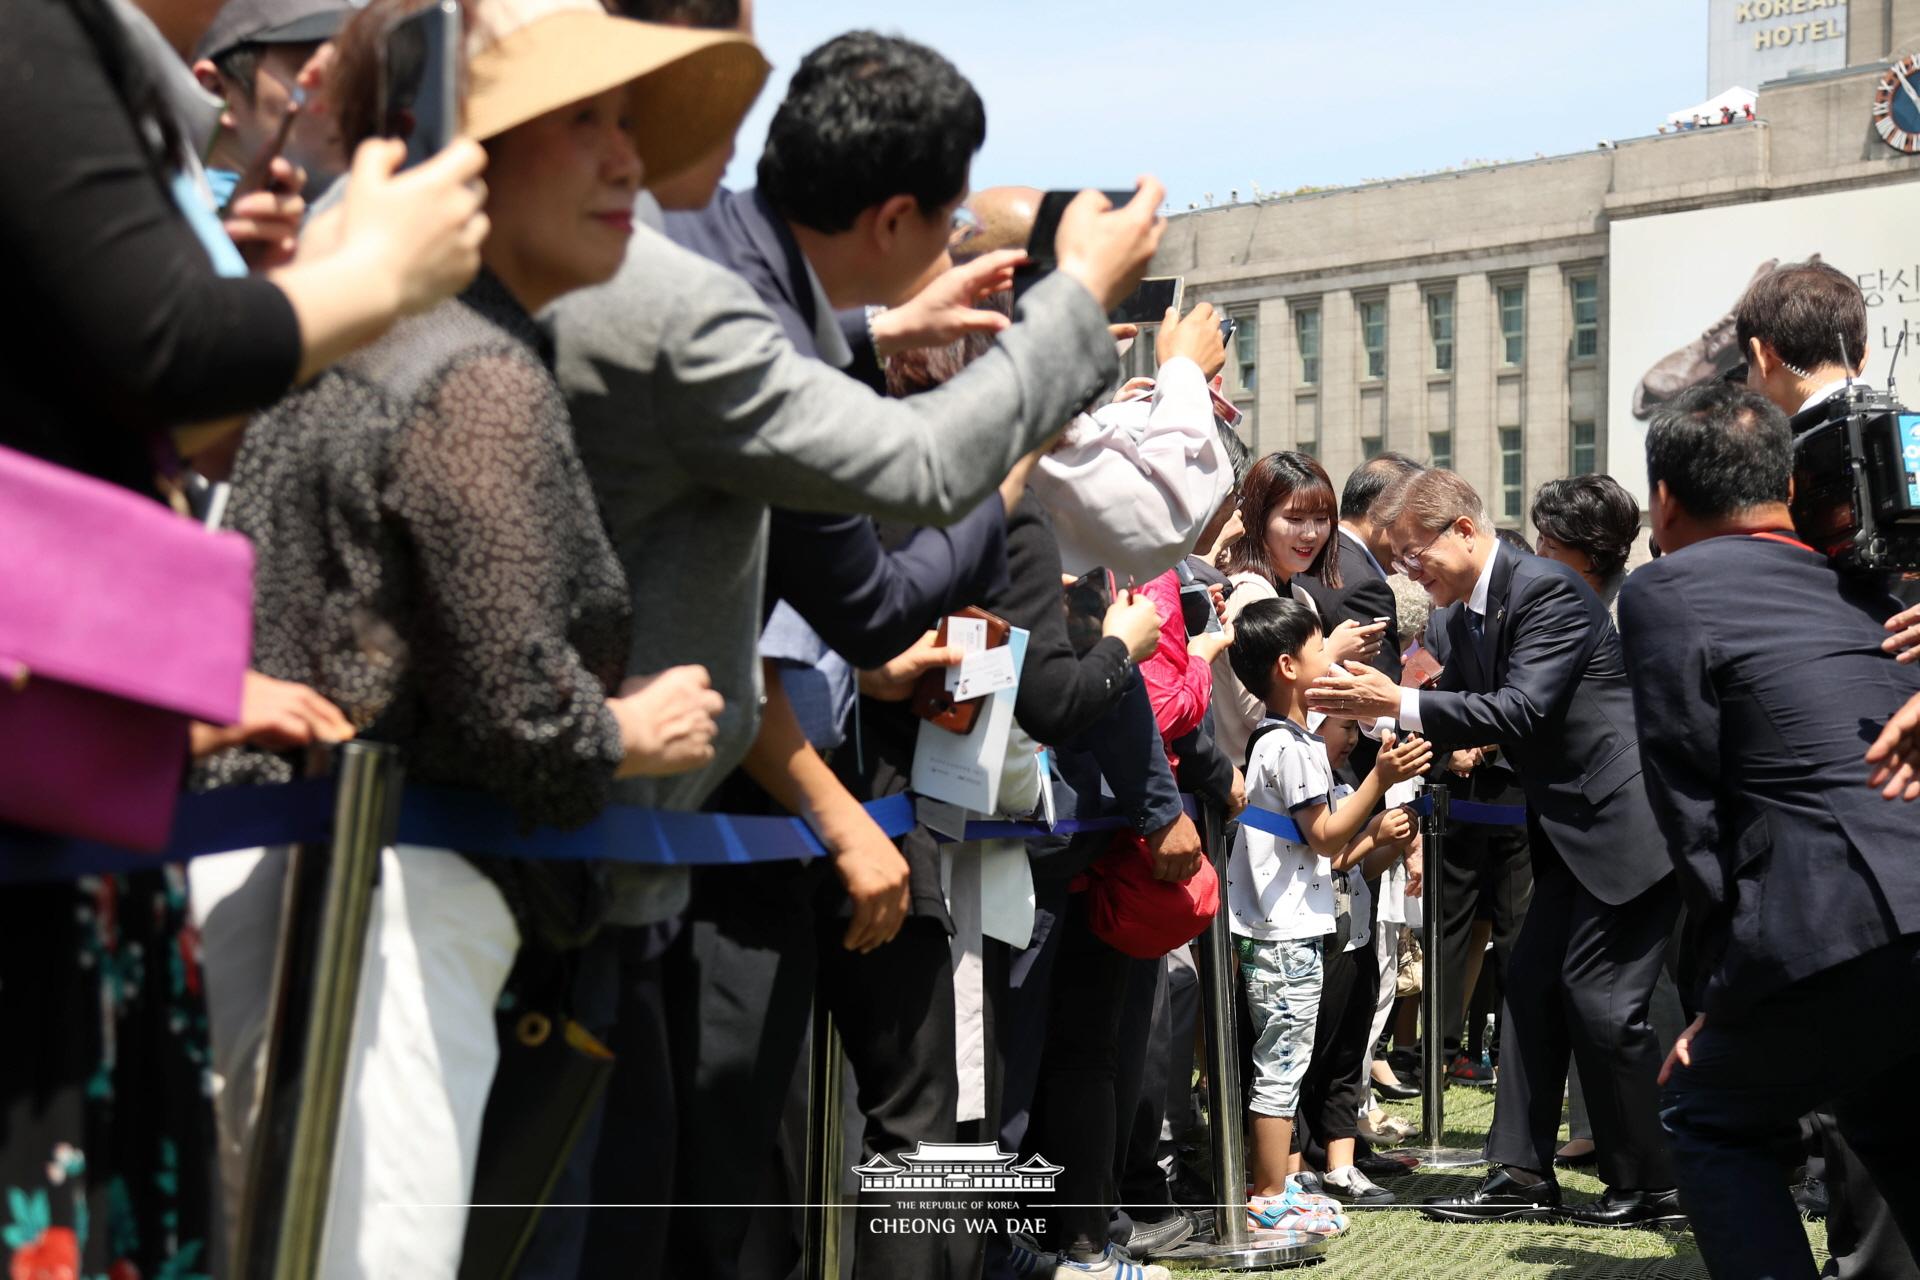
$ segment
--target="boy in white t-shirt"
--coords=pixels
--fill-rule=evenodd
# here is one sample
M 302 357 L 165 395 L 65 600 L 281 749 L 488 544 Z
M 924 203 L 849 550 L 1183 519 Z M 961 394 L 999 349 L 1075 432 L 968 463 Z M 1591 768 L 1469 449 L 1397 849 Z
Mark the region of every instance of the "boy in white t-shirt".
M 1244 686 L 1265 702 L 1271 718 L 1257 730 L 1244 774 L 1251 813 L 1242 817 L 1228 869 L 1227 904 L 1257 1038 L 1250 1103 L 1254 1152 L 1250 1221 L 1259 1227 L 1327 1233 L 1338 1229 L 1337 1202 L 1305 1195 L 1289 1180 L 1293 1119 L 1312 1048 L 1322 980 L 1321 941 L 1335 926 L 1332 855 L 1359 862 L 1367 856 L 1371 815 L 1389 785 L 1425 771 L 1432 749 L 1418 738 L 1384 742 L 1374 769 L 1350 797 L 1334 805 L 1335 780 L 1323 743 L 1307 731 L 1304 692 L 1329 667 L 1315 613 L 1295 600 L 1273 600 L 1248 605 L 1237 622 L 1229 659 Z M 1300 840 L 1259 829 L 1263 814 L 1287 817 L 1297 828 Z

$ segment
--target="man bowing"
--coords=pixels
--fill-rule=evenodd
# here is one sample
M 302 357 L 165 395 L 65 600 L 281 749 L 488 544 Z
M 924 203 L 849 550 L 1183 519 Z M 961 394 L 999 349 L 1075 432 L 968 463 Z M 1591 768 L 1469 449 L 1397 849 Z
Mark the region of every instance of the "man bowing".
M 1567 567 L 1499 545 L 1476 490 L 1451 470 L 1430 470 L 1408 482 L 1386 519 L 1396 567 L 1427 590 L 1437 607 L 1463 602 L 1446 621 L 1451 657 L 1435 691 L 1402 690 L 1377 671 L 1356 664 L 1322 678 L 1307 697 L 1310 708 L 1341 716 L 1393 716 L 1443 749 L 1499 744 L 1527 795 L 1535 894 L 1511 955 L 1494 1121 L 1485 1150 L 1493 1169 L 1477 1190 L 1465 1196 L 1427 1199 L 1422 1210 L 1434 1219 L 1467 1222 L 1562 1217 L 1583 1225 L 1618 1226 L 1681 1222 L 1670 1157 L 1659 1123 L 1656 1076 L 1663 1054 L 1647 1020 L 1649 999 L 1679 907 L 1675 881 L 1645 794 L 1621 646 L 1605 607 L 1589 586 Z M 1586 1085 L 1606 1197 L 1563 1210 L 1552 1164 L 1570 1052 Z

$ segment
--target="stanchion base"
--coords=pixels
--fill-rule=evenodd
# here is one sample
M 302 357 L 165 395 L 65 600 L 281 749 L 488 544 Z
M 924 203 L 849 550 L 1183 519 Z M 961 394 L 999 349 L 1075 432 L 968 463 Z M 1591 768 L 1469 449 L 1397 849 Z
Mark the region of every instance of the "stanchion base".
M 1321 1260 L 1329 1248 L 1330 1241 L 1320 1240 L 1307 1243 L 1283 1246 L 1252 1243 L 1236 1248 L 1214 1243 L 1190 1243 L 1165 1252 L 1155 1253 L 1150 1261 L 1173 1270 L 1249 1271 L 1276 1270 L 1315 1263 Z
M 1485 1165 L 1489 1163 L 1483 1152 L 1476 1150 L 1437 1147 L 1427 1148 L 1409 1144 L 1392 1149 L 1397 1152 L 1417 1157 L 1421 1162 L 1419 1169 L 1443 1169 L 1466 1168 Z

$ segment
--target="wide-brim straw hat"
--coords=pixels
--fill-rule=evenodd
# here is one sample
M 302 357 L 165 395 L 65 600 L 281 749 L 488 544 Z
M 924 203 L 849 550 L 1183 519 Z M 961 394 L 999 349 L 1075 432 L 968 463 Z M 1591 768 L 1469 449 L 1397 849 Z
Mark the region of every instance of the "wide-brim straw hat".
M 568 104 L 630 83 L 634 140 L 649 182 L 680 172 L 730 139 L 758 94 L 771 68 L 754 44 L 741 34 L 648 23 L 612 15 L 596 0 L 478 0 L 467 8 L 473 22 L 468 34 L 469 75 L 464 132 L 481 141 Z

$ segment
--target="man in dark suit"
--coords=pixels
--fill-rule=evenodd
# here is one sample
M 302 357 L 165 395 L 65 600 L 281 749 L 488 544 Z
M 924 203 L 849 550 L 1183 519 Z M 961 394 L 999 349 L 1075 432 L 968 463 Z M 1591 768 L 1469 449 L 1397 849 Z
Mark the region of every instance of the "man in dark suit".
M 1694 1232 L 1715 1276 L 1814 1277 L 1814 1264 L 1786 1184 L 1776 1143 L 1791 1143 L 1798 1116 L 1827 1104 L 1911 1247 L 1920 1242 L 1920 1171 L 1874 1108 L 1920 1068 L 1920 881 L 1911 816 L 1867 787 L 1863 756 L 1883 720 L 1920 688 L 1920 674 L 1880 648 L 1895 602 L 1873 581 L 1845 576 L 1794 536 L 1787 507 L 1791 469 L 1790 428 L 1777 407 L 1745 388 L 1710 384 L 1675 399 L 1650 424 L 1647 449 L 1653 531 L 1665 555 L 1630 578 L 1619 603 L 1650 798 L 1690 907 L 1681 977 L 1697 1017 L 1668 1058 L 1663 1115 Z
M 1331 714 L 1389 715 L 1443 747 L 1498 745 L 1516 770 L 1528 801 L 1535 895 L 1514 948 L 1504 1016 L 1496 1114 L 1485 1152 L 1496 1168 L 1470 1196 L 1429 1199 L 1424 1211 L 1438 1219 L 1464 1221 L 1558 1217 L 1589 1225 L 1633 1225 L 1677 1218 L 1671 1163 L 1658 1125 L 1655 1077 L 1661 1053 L 1648 1022 L 1648 1002 L 1679 903 L 1641 782 L 1629 691 L 1619 640 L 1597 595 L 1570 568 L 1499 546 L 1478 494 L 1452 471 L 1432 470 L 1411 479 L 1399 496 L 1389 532 L 1397 566 L 1428 590 L 1437 605 L 1464 604 L 1449 620 L 1450 661 L 1436 691 L 1401 690 L 1379 673 L 1355 664 L 1318 682 L 1308 704 Z M 1587 1085 L 1606 1198 L 1562 1211 L 1552 1165 L 1570 1050 Z

